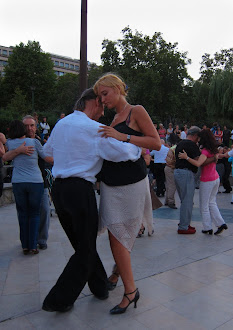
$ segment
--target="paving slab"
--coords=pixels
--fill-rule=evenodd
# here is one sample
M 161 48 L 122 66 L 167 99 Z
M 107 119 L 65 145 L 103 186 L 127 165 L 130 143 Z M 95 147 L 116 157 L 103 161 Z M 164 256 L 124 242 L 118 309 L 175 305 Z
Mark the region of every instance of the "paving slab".
M 99 301 L 91 293 L 87 285 L 75 303 L 73 309 L 67 313 L 48 313 L 41 310 L 41 306 L 44 298 L 56 281 L 73 252 L 72 248 L 54 212 L 51 221 L 48 244 L 48 248 L 33 256 L 24 256 L 20 246 L 18 225 L 15 204 L 0 207 L 0 330 L 25 329 L 97 329 L 182 329 L 186 330 L 219 329 L 225 330 L 233 328 L 233 206 L 230 202 L 231 194 L 218 194 L 217 199 L 219 207 L 228 225 L 229 229 L 218 236 L 203 235 L 199 205 L 198 189 L 194 197 L 193 224 L 197 230 L 196 235 L 177 235 L 177 225 L 179 221 L 179 208 L 174 210 L 164 206 L 153 213 L 154 217 L 155 233 L 153 237 L 144 236 L 136 240 L 132 255 L 132 264 L 135 280 L 140 292 L 140 298 L 135 310 L 132 304 L 124 315 L 109 315 L 109 310 L 119 302 L 123 294 L 123 288 L 121 280 L 106 301 Z M 97 248 L 108 274 L 110 274 L 114 263 L 109 245 L 108 236 L 106 232 L 97 238 Z M 178 208 L 180 203 L 176 195 Z M 160 198 L 163 203 L 165 198 Z

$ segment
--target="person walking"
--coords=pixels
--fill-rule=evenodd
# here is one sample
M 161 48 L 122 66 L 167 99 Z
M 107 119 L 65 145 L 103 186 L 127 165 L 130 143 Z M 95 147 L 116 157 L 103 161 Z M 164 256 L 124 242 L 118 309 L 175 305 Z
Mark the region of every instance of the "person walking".
M 166 159 L 169 149 L 169 148 L 165 146 L 165 142 L 161 138 L 161 148 L 159 151 L 155 150 L 151 150 L 150 154 L 154 159 L 154 163 L 153 172 L 154 178 L 156 181 L 156 195 L 159 197 L 164 196 L 165 192 L 165 173 L 164 171 L 166 163 Z

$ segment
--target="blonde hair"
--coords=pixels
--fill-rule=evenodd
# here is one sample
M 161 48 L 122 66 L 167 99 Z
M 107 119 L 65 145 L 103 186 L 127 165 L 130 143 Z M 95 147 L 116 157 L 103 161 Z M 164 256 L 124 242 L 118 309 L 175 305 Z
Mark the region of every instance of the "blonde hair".
M 107 87 L 110 87 L 115 89 L 119 88 L 120 92 L 121 95 L 125 96 L 127 95 L 127 91 L 128 89 L 126 85 L 121 79 L 121 78 L 114 74 L 108 73 L 106 74 L 100 78 L 98 80 L 95 84 L 93 88 L 95 93 L 98 95 L 98 89 L 100 85 Z

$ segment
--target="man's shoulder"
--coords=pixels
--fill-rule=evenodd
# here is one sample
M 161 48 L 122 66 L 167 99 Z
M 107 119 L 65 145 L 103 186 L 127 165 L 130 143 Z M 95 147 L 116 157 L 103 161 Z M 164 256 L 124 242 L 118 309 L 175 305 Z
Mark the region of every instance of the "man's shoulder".
M 198 147 L 196 143 L 191 140 L 187 139 L 183 139 L 185 140 L 181 140 L 178 144 L 176 149 L 179 150 L 187 149 L 196 148 L 198 149 Z
M 168 152 L 169 150 L 170 149 L 166 146 L 162 144 L 161 147 L 160 151 L 161 150 L 166 151 Z
M 84 113 L 79 111 L 76 111 L 69 115 L 68 115 L 57 123 L 54 128 L 53 131 L 53 135 L 56 135 L 61 133 L 62 131 L 65 134 L 69 132 L 73 132 L 73 130 L 76 130 L 80 132 L 87 131 L 92 132 L 93 135 L 97 133 L 100 125 L 100 123 L 95 121 L 91 119 L 85 114 Z

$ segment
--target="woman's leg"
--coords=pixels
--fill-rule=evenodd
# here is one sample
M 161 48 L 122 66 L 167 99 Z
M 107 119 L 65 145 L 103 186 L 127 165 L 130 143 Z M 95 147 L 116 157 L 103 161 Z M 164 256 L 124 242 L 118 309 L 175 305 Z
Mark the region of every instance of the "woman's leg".
M 219 188 L 220 182 L 220 180 L 218 179 L 214 181 L 212 181 L 213 185 L 212 190 L 210 195 L 210 199 L 209 203 L 210 211 L 211 218 L 216 226 L 216 227 L 220 227 L 221 225 L 225 224 L 225 222 L 220 213 L 218 206 L 217 207 L 216 196 Z
M 207 182 L 202 182 L 201 180 L 200 185 L 199 196 L 200 210 L 200 211 L 202 218 L 203 227 L 205 231 L 213 229 L 212 228 L 212 222 L 210 212 L 210 197 L 212 189 L 212 185 L 213 186 L 211 181 Z
M 132 271 L 131 262 L 131 258 L 130 253 L 109 231 L 109 236 L 111 249 L 119 272 L 124 285 L 125 293 L 129 293 L 135 291 L 135 288 L 136 289 Z M 125 297 L 124 296 L 119 306 L 122 308 L 127 306 L 129 302 L 127 298 Z M 131 301 L 134 297 L 136 293 L 132 293 L 134 294 L 128 296 Z
M 29 249 L 34 251 L 37 247 L 37 240 L 39 228 L 40 220 L 40 206 L 43 194 L 44 188 L 44 187 L 43 183 L 27 183 L 28 200 L 29 210 Z
M 17 212 L 18 219 L 20 231 L 20 239 L 22 246 L 23 249 L 29 249 L 29 239 L 28 241 L 29 233 L 29 227 L 28 210 L 27 193 L 25 187 L 25 183 L 13 183 L 13 191 L 15 199 Z

